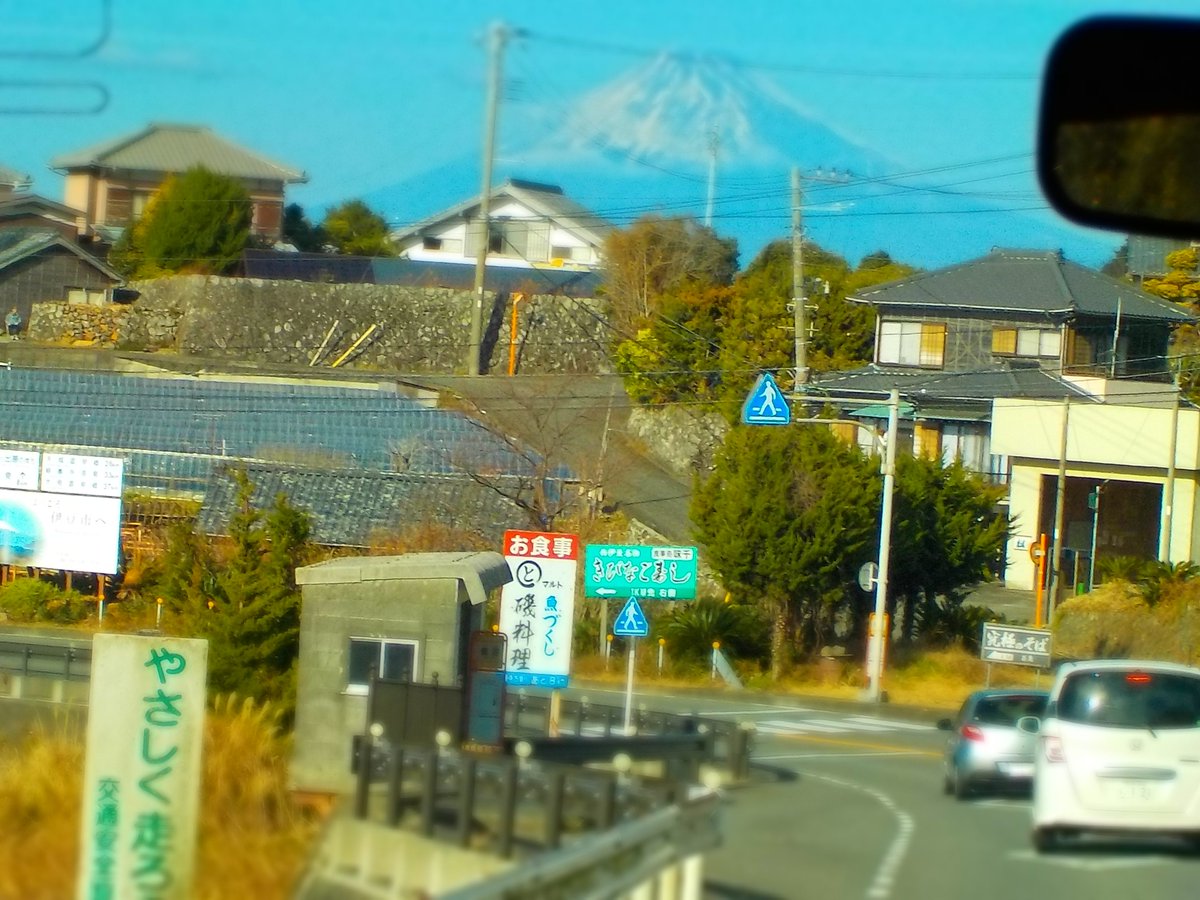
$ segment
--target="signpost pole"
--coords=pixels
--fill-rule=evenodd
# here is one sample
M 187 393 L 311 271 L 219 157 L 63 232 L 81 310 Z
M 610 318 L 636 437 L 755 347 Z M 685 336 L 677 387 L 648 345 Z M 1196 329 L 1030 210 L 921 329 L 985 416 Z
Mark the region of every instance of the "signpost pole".
M 637 637 L 629 637 L 627 676 L 624 713 L 624 732 L 627 736 L 632 734 L 632 714 L 636 645 Z
M 883 654 L 887 639 L 885 631 L 889 576 L 896 452 L 898 439 L 899 390 L 891 389 L 889 396 L 889 420 L 883 467 L 883 494 L 881 508 L 880 538 L 875 611 L 876 622 L 880 625 L 871 636 L 872 646 L 868 655 L 869 665 L 869 699 L 874 702 L 880 702 L 882 695 Z

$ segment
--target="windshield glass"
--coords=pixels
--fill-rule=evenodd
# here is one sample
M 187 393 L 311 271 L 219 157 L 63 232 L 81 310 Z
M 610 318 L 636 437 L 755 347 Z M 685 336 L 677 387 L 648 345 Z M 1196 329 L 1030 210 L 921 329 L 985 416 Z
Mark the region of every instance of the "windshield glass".
M 1058 702 L 1058 717 L 1065 721 L 1114 727 L 1163 729 L 1176 728 L 1194 728 L 1200 725 L 1200 679 L 1186 675 L 1138 672 L 1118 670 L 1114 671 L 1080 673 L 1070 676 L 1063 685 Z
M 1024 716 L 1041 716 L 1044 712 L 1048 701 L 1045 695 L 1010 695 L 981 698 L 976 705 L 972 718 L 976 723 L 988 725 L 1015 726 L 1018 719 Z

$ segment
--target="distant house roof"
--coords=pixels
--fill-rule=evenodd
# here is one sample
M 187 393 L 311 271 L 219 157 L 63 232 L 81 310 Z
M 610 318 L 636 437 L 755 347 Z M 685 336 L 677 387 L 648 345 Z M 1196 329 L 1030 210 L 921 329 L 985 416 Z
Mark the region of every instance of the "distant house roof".
M 43 216 L 73 222 L 85 215 L 82 211 L 58 202 L 33 193 L 20 192 L 13 194 L 0 196 L 0 221 L 21 216 L 32 215 Z
M 42 252 L 51 247 L 61 247 L 71 252 L 115 282 L 122 282 L 121 276 L 101 261 L 55 231 L 25 228 L 0 229 L 0 272 L 21 261 Z
M 1168 271 L 1166 256 L 1170 253 L 1193 246 L 1194 242 L 1179 239 L 1138 235 L 1130 235 L 1127 243 L 1126 266 L 1130 274 L 1139 277 L 1155 277 L 1165 275 Z
M 94 168 L 118 170 L 177 173 L 199 165 L 221 174 L 239 178 L 283 181 L 287 183 L 305 182 L 308 178 L 303 172 L 289 167 L 228 141 L 204 126 L 176 124 L 153 123 L 140 131 L 57 157 L 50 162 L 51 169 L 63 171 Z
M 561 187 L 516 179 L 511 179 L 492 189 L 490 203 L 493 212 L 498 201 L 508 198 L 519 202 L 536 214 L 578 234 L 582 238 L 597 246 L 601 245 L 613 227 L 611 223 L 566 196 Z M 426 218 L 410 227 L 391 233 L 393 241 L 400 243 L 424 234 L 449 220 L 473 218 L 481 204 L 481 194 Z
M 1040 315 L 1066 319 L 1081 316 L 1115 317 L 1119 307 L 1122 318 L 1178 323 L 1193 322 L 1193 318 L 1184 308 L 1068 260 L 1056 252 L 997 249 L 983 257 L 957 265 L 918 274 L 864 290 L 848 299 L 897 312 L 909 309 L 915 313 L 950 308 L 964 312 Z
M 1067 397 L 1090 400 L 1094 399 L 1088 392 L 1042 369 L 1035 364 L 1006 359 L 987 368 L 961 372 L 917 371 L 871 364 L 859 369 L 815 376 L 807 391 L 816 399 L 825 394 L 835 398 L 839 406 L 846 406 L 856 402 L 873 403 L 886 396 L 891 389 L 897 388 L 906 402 L 916 405 L 917 417 L 936 410 L 945 413 L 937 418 L 956 418 L 947 411 L 960 404 L 973 405 L 988 402 L 997 397 L 1018 397 L 1030 399 L 1060 399 Z
M 254 487 L 253 506 L 264 510 L 282 493 L 293 506 L 310 514 L 315 542 L 331 546 L 365 547 L 382 537 L 397 535 L 416 522 L 436 522 L 447 527 L 478 533 L 498 546 L 505 530 L 521 518 L 521 512 L 513 503 L 491 489 L 461 475 L 436 476 L 262 465 L 242 466 Z M 206 534 L 226 534 L 231 515 L 238 509 L 238 484 L 232 476 L 233 466 L 221 466 L 210 475 L 197 527 Z
M 244 277 L 278 280 L 343 283 L 369 283 L 469 290 L 473 288 L 474 267 L 459 264 L 380 257 L 364 257 L 248 249 L 243 254 L 241 272 Z M 588 271 L 490 266 L 485 270 L 485 289 L 494 292 L 532 291 L 543 294 L 555 294 L 581 298 L 598 296 L 600 276 Z
M 21 173 L 0 164 L 0 187 L 8 187 L 12 189 L 17 190 L 28 188 L 32 183 L 32 179 L 29 175 Z

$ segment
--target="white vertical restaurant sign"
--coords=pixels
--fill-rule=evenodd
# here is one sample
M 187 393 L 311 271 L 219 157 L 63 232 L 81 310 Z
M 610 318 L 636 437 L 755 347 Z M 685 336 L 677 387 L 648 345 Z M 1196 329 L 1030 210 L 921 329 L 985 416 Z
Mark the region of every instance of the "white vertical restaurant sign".
M 506 684 L 561 688 L 568 685 L 572 644 L 574 599 L 579 556 L 579 540 L 575 534 L 519 531 L 509 530 L 504 535 L 504 554 L 514 578 L 501 589 L 500 629 L 507 637 Z
M 155 900 L 186 900 L 193 895 L 193 875 L 202 769 L 202 743 L 206 698 L 207 640 L 97 633 L 94 637 L 83 800 L 83 813 L 77 900 L 129 900 L 146 897 Z

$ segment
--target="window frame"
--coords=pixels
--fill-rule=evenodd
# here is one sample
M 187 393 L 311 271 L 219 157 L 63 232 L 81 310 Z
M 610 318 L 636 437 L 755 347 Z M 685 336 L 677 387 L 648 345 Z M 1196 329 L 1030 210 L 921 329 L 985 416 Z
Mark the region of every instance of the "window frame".
M 879 364 L 904 366 L 927 369 L 944 369 L 947 332 L 946 322 L 907 320 L 880 320 L 876 358 Z M 888 358 L 884 355 L 892 352 L 889 343 L 895 343 L 895 358 Z
M 377 663 L 382 677 L 387 677 L 382 668 L 385 658 L 385 648 L 390 645 L 404 645 L 412 648 L 412 664 L 411 681 L 417 682 L 420 664 L 420 641 L 408 638 L 388 638 L 354 635 L 347 636 L 346 650 L 345 685 L 344 694 L 367 695 L 369 684 L 365 681 L 352 681 L 351 664 L 351 649 L 354 642 L 378 644 L 379 650 Z

